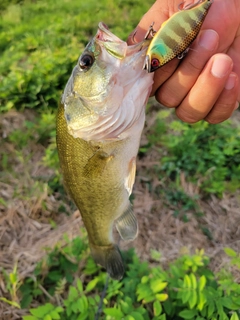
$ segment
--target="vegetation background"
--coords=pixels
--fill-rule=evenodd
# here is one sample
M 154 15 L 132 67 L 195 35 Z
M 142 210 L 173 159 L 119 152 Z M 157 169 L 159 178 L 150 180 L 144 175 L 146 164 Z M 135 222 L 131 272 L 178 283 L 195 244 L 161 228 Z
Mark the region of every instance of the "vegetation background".
M 231 120 L 219 125 L 212 125 L 202 122 L 192 125 L 183 123 L 175 117 L 174 112 L 161 106 L 153 99 L 148 100 L 146 124 L 142 138 L 137 167 L 137 175 L 132 200 L 139 221 L 140 231 L 137 239 L 130 243 L 120 243 L 126 264 L 126 276 L 122 282 L 108 280 L 104 271 L 95 265 L 89 254 L 86 236 L 79 213 L 63 189 L 56 150 L 55 137 L 55 115 L 58 102 L 71 71 L 84 47 L 95 33 L 99 21 L 104 21 L 115 34 L 125 40 L 151 5 L 153 0 L 99 0 L 1 0 L 0 13 L 0 203 L 0 319 L 50 320 L 55 319 L 225 319 L 237 320 L 240 315 L 240 257 L 238 253 L 240 245 L 240 178 L 240 116 L 236 111 Z M 102 304 L 100 298 L 102 291 L 105 295 Z

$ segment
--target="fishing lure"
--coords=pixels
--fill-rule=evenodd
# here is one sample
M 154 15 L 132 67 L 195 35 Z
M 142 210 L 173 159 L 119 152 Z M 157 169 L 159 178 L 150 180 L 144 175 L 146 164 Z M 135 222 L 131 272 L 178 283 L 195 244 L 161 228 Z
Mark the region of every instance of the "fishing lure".
M 191 44 L 197 36 L 210 7 L 214 0 L 200 0 L 195 4 L 186 6 L 185 8 L 171 16 L 168 20 L 164 22 L 158 32 L 154 31 L 153 24 L 150 27 L 148 32 L 144 38 L 148 38 L 149 35 L 154 36 L 147 51 L 143 68 L 149 72 L 153 72 L 177 56 L 181 60 L 188 51 Z M 184 3 L 179 4 L 179 11 L 181 7 Z

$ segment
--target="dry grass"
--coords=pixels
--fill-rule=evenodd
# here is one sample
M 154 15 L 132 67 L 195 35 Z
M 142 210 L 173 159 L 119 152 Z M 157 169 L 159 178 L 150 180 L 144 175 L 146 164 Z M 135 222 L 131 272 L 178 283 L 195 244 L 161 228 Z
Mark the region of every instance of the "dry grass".
M 83 225 L 78 211 L 69 217 L 63 213 L 59 214 L 58 210 L 63 201 L 59 194 L 50 194 L 47 185 L 47 179 L 54 173 L 42 164 L 42 158 L 44 154 L 44 147 L 32 140 L 23 151 L 23 157 L 16 152 L 14 145 L 6 139 L 2 139 L 0 153 L 0 196 L 4 201 L 0 202 L 0 266 L 5 269 L 8 273 L 12 271 L 16 261 L 18 265 L 18 273 L 20 280 L 32 275 L 37 262 L 45 255 L 45 248 L 53 248 L 59 241 L 64 246 L 63 234 L 67 234 L 70 239 L 79 234 L 79 227 Z M 155 174 L 154 165 L 159 162 L 159 153 L 153 147 L 143 158 L 138 161 L 138 170 L 134 192 L 134 210 L 139 220 L 139 237 L 132 243 L 121 243 L 122 248 L 135 247 L 138 254 L 142 260 L 147 260 L 152 263 L 150 252 L 152 248 L 162 253 L 161 263 L 166 266 L 168 262 L 176 258 L 181 252 L 194 252 L 196 248 L 204 248 L 206 252 L 211 258 L 211 268 L 217 272 L 226 261 L 226 257 L 223 253 L 223 247 L 228 246 L 240 252 L 240 199 L 240 192 L 233 195 L 225 194 L 221 200 L 213 196 L 208 201 L 198 200 L 198 206 L 205 215 L 198 217 L 191 212 L 187 212 L 189 220 L 187 223 L 178 218 L 174 217 L 173 213 L 176 208 L 160 197 L 158 190 L 164 187 L 164 181 L 159 181 Z M 34 114 L 29 112 L 21 114 L 13 111 L 0 117 L 0 132 L 1 138 L 7 138 L 12 130 L 20 129 L 24 130 L 24 119 L 34 119 Z M 0 319 L 19 319 L 23 311 L 12 308 L 0 301 Z M 187 183 L 183 174 L 181 180 L 181 185 L 188 196 L 199 195 L 198 186 Z M 0 296 L 9 297 L 2 274 L 0 272 Z M 147 120 L 147 125 L 141 141 L 146 141 L 145 133 L 154 121 L 154 113 Z M 7 169 L 1 166 L 5 153 L 8 157 Z M 205 236 L 202 230 L 205 226 L 212 236 L 212 240 Z M 69 212 L 73 210 L 65 203 Z M 236 279 L 239 279 L 240 275 L 236 272 Z M 46 181 L 42 180 L 38 177 L 45 177 Z

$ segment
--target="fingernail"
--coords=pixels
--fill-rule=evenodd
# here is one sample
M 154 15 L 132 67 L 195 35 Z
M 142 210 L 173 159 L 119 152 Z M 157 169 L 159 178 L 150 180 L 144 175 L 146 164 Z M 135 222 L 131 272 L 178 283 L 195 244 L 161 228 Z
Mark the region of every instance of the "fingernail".
M 236 103 L 234 110 L 238 109 L 239 107 L 239 102 L 237 100 Z
M 210 29 L 202 32 L 199 39 L 199 45 L 204 48 L 210 51 L 212 51 L 217 48 L 219 39 L 218 33 L 215 31 Z
M 211 70 L 211 72 L 214 77 L 221 78 L 225 77 L 231 70 L 233 65 L 232 61 L 228 56 L 222 55 L 219 54 L 214 60 L 213 63 Z
M 230 74 L 225 85 L 225 89 L 229 90 L 233 89 L 236 83 L 236 80 L 237 78 L 235 74 Z

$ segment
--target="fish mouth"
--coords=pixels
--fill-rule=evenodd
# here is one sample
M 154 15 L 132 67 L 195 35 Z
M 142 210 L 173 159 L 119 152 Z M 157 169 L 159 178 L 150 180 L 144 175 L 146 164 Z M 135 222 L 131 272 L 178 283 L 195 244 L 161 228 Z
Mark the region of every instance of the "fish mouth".
M 112 33 L 109 29 L 107 25 L 105 23 L 101 22 L 98 25 L 98 29 L 97 33 L 95 37 L 96 41 L 111 42 L 115 42 L 122 43 L 125 41 L 123 41 Z
M 127 56 L 133 55 L 135 53 L 139 51 L 146 51 L 147 48 L 150 42 L 151 41 L 145 39 L 141 42 L 132 45 L 128 45 L 127 43 L 116 36 L 111 32 L 105 23 L 101 22 L 100 22 L 98 26 L 98 30 L 93 40 L 93 42 L 97 43 L 100 47 L 104 47 L 108 52 L 111 55 L 120 60 Z

